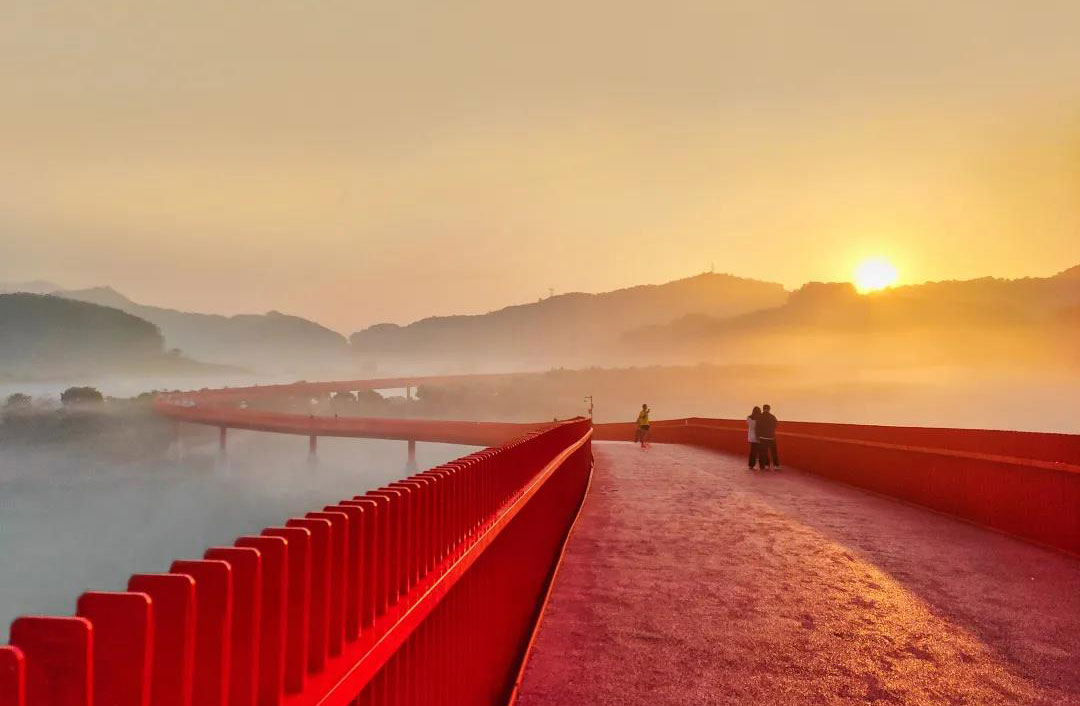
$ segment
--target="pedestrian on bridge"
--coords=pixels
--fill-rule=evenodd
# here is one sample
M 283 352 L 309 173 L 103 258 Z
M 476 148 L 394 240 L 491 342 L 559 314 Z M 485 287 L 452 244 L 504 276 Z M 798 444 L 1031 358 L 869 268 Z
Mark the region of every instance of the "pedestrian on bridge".
M 750 415 L 746 418 L 748 431 L 749 453 L 748 465 L 750 470 L 754 470 L 756 464 L 760 455 L 760 443 L 756 431 L 757 421 L 762 415 L 761 407 L 755 406 Z
M 635 442 L 640 442 L 642 449 L 646 448 L 650 429 L 649 415 L 650 411 L 647 404 L 643 404 L 636 421 L 637 429 L 635 438 Z
M 756 422 L 756 432 L 759 444 L 758 454 L 761 470 L 767 470 L 770 466 L 780 471 L 780 463 L 776 441 L 776 431 L 778 424 L 778 420 L 771 412 L 770 404 L 765 404 L 761 415 Z

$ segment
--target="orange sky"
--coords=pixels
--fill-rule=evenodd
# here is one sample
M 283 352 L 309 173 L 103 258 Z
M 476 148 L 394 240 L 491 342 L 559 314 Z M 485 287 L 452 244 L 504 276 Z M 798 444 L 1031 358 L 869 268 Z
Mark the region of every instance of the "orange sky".
M 639 4 L 609 0 L 533 3 L 318 2 L 182 3 L 11 0 L 0 25 L 0 149 L 0 282 L 44 277 L 72 287 L 108 283 L 142 302 L 228 313 L 276 308 L 314 318 L 345 332 L 379 321 L 407 321 L 427 314 L 482 311 L 564 290 L 595 291 L 686 276 L 710 268 L 797 286 L 810 279 L 848 279 L 860 258 L 885 255 L 907 282 L 956 277 L 1046 275 L 1080 262 L 1080 5 L 1072 0 L 1034 3 L 900 0 L 844 2 L 682 0 Z

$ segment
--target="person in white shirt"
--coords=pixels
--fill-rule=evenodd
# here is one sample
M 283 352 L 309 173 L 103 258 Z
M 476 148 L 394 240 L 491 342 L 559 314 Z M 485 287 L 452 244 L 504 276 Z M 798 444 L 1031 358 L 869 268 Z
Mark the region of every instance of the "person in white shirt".
M 757 421 L 762 414 L 760 407 L 755 406 L 750 415 L 746 418 L 748 431 L 749 453 L 749 469 L 753 470 L 759 459 L 761 459 L 761 466 L 763 470 L 765 466 L 765 460 L 761 453 L 760 443 L 756 431 Z

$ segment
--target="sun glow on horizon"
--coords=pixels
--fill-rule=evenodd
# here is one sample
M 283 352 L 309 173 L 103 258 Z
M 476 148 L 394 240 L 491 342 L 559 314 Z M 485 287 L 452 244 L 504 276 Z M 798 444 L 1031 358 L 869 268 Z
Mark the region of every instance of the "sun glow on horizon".
M 854 285 L 860 293 L 866 293 L 881 290 L 893 285 L 898 281 L 899 273 L 895 266 L 885 258 L 881 257 L 867 258 L 859 263 L 854 272 Z

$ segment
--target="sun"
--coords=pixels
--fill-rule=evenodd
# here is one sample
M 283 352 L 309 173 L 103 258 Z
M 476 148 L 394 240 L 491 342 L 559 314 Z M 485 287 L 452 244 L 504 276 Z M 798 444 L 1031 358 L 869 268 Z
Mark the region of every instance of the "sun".
M 880 290 L 889 287 L 897 282 L 899 275 L 897 269 L 886 258 L 877 257 L 864 260 L 856 267 L 854 274 L 854 284 L 859 292 L 864 293 Z

